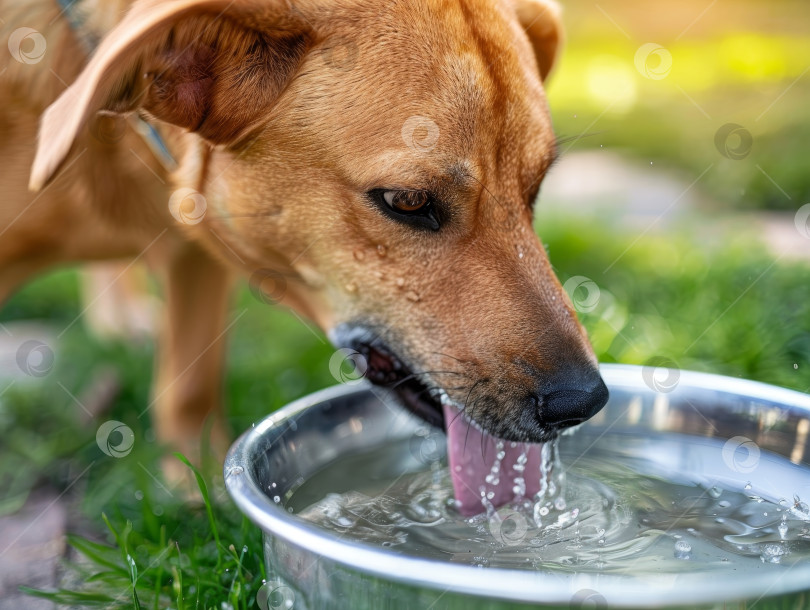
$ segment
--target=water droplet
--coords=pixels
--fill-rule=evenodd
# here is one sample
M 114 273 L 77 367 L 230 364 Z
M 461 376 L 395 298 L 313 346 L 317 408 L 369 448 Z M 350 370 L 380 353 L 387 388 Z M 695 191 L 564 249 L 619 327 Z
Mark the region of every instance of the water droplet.
M 744 490 L 751 490 L 752 488 L 751 482 L 749 481 L 745 483 Z
M 377 246 L 377 252 L 380 257 L 385 257 L 387 254 L 387 247 L 381 244 Z
M 354 251 L 354 258 L 358 261 L 363 261 L 365 258 L 365 252 L 359 249 Z
M 782 558 L 785 554 L 785 549 L 779 544 L 765 544 L 762 549 L 760 557 L 761 561 L 768 563 L 780 563 Z
M 723 508 L 727 508 L 730 506 L 730 502 L 725 500 L 723 500 L 717 503 L 718 507 Z
M 137 500 L 143 500 L 144 496 L 143 492 L 141 490 L 137 490 L 134 495 Z
M 798 369 L 798 363 L 794 363 L 793 367 L 795 371 L 796 370 Z
M 707 490 L 709 495 L 713 498 L 715 499 L 719 498 L 722 494 L 723 490 L 715 486 L 713 486 Z
M 281 499 L 280 496 L 277 495 L 273 497 L 273 501 L 276 503 L 280 503 Z
M 788 526 L 787 522 L 783 519 L 783 520 L 777 528 L 781 538 L 784 539 L 786 538 L 788 531 Z
M 244 471 L 243 467 L 239 466 L 235 466 L 231 468 L 230 468 L 227 475 L 228 477 L 236 475 L 241 475 Z
M 677 540 L 674 546 L 674 554 L 675 558 L 687 560 L 691 558 L 691 553 L 692 547 L 687 541 L 683 540 Z
M 559 497 L 555 499 L 554 504 L 555 509 L 559 510 L 560 511 L 564 510 L 566 507 L 566 502 L 564 498 L 560 497 Z

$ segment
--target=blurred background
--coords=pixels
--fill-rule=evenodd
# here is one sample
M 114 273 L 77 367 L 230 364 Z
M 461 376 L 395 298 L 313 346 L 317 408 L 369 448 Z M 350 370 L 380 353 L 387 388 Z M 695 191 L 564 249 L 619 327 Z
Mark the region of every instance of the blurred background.
M 547 90 L 562 154 L 540 191 L 536 227 L 602 361 L 660 365 L 740 376 L 810 392 L 810 206 L 810 6 L 806 1 L 692 0 L 674 2 L 586 1 L 564 1 L 567 44 Z M 60 598 L 77 604 L 109 604 L 127 585 L 127 574 L 109 566 L 121 562 L 121 531 L 139 565 L 164 565 L 175 581 L 182 575 L 213 604 L 232 596 L 235 581 L 203 576 L 224 560 L 211 550 L 210 527 L 202 510 L 178 510 L 180 500 L 160 483 L 160 456 L 146 417 L 137 417 L 149 400 L 153 345 L 147 336 L 132 342 L 98 338 L 82 320 L 81 275 L 77 269 L 62 269 L 34 281 L 0 309 L 0 608 L 36 607 L 37 600 L 17 594 L 19 582 L 45 588 L 76 586 L 91 576 L 90 593 Z M 292 315 L 256 301 L 244 287 L 235 301 L 225 395 L 230 425 L 236 435 L 279 406 L 308 392 L 335 383 L 329 371 L 331 348 L 321 333 Z M 258 538 L 220 494 L 216 513 L 223 542 L 250 550 L 238 566 L 261 565 Z M 134 433 L 132 452 L 118 460 L 103 453 L 96 442 L 96 429 L 106 420 L 123 421 Z M 38 341 L 36 367 L 21 367 L 17 355 L 22 341 Z M 76 531 L 114 548 L 65 545 L 64 531 Z M 110 534 L 100 518 L 103 511 L 118 533 Z M 165 554 L 166 541 L 174 541 L 178 551 Z M 188 524 L 197 520 L 203 525 L 190 533 Z M 254 580 L 242 578 L 243 594 Z

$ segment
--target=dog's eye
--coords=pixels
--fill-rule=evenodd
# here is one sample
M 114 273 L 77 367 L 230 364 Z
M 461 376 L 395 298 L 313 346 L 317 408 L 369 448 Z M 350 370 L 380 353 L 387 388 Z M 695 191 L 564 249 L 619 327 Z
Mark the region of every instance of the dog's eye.
M 417 212 L 429 204 L 429 195 L 423 191 L 391 191 L 383 191 L 383 198 L 388 205 L 397 212 L 408 213 Z
M 368 192 L 368 196 L 376 204 L 383 213 L 395 220 L 416 226 L 436 231 L 441 227 L 437 215 L 437 207 L 435 198 L 430 192 L 421 190 L 397 190 L 375 189 Z

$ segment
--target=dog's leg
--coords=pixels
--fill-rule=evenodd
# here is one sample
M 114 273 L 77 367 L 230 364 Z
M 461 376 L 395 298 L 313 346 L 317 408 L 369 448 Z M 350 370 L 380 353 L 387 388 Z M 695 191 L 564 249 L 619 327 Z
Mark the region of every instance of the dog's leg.
M 163 268 L 157 269 L 162 281 L 165 300 L 165 314 L 159 331 L 153 403 L 153 419 L 158 440 L 183 453 L 194 463 L 201 463 L 201 434 L 210 423 L 210 441 L 215 457 L 223 458 L 228 440 L 221 409 L 222 395 L 223 358 L 226 345 L 225 330 L 232 276 L 228 270 L 199 247 L 187 242 L 161 263 Z M 187 475 L 180 463 L 175 460 L 170 463 L 166 478 L 182 481 Z
M 149 294 L 147 277 L 144 269 L 140 267 L 131 267 L 121 262 L 105 262 L 87 265 L 80 274 L 82 295 L 85 302 L 83 318 L 85 324 L 94 335 L 101 338 L 130 340 L 148 337 L 153 334 L 153 315 L 155 308 L 155 298 Z

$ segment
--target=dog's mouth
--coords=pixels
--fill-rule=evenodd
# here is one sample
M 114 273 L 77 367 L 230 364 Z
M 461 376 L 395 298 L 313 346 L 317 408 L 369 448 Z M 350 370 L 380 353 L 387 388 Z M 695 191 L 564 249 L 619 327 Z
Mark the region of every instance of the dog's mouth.
M 365 359 L 365 378 L 375 384 L 390 389 L 407 409 L 428 423 L 446 431 L 448 459 L 458 510 L 468 516 L 479 513 L 486 507 L 497 507 L 522 498 L 532 498 L 542 486 L 541 476 L 542 445 L 504 440 L 494 436 L 466 416 L 463 406 L 452 401 L 444 391 L 426 382 L 425 376 L 418 373 L 375 335 L 355 329 L 350 340 L 344 335 L 342 345 L 349 345 Z
M 421 381 L 420 377 L 385 345 L 379 340 L 367 343 L 356 343 L 354 348 L 362 355 L 365 360 L 366 366 L 365 377 L 374 384 L 388 388 L 396 394 L 404 406 L 413 413 L 431 425 L 443 428 L 445 421 L 444 414 L 439 396 L 442 390 L 430 387 Z

